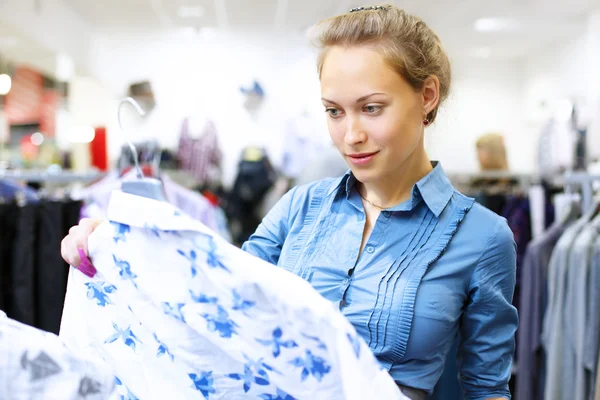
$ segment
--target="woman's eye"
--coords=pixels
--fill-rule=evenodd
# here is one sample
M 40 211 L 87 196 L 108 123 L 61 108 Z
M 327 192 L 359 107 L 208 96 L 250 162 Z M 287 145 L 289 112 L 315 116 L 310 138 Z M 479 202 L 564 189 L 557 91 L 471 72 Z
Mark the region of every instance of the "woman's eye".
M 364 109 L 367 113 L 372 114 L 379 112 L 381 109 L 381 107 L 380 106 L 368 105 L 370 106 L 365 106 Z
M 336 117 L 340 116 L 341 113 L 340 110 L 333 108 L 328 108 L 324 111 L 329 114 L 330 117 Z

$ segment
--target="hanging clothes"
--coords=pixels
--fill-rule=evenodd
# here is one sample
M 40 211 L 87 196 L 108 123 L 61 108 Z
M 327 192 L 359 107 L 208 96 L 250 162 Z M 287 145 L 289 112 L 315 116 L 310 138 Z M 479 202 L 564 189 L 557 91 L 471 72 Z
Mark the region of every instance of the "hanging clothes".
M 0 204 L 0 308 L 12 319 L 52 333 L 58 333 L 59 329 L 66 287 L 68 266 L 61 257 L 60 246 L 62 240 L 70 228 L 78 223 L 82 202 L 69 200 L 57 201 L 43 199 L 33 204 L 18 205 L 14 203 Z
M 277 175 L 265 150 L 260 148 L 249 147 L 244 150 L 238 166 L 238 172 L 233 187 L 227 197 L 225 211 L 231 226 L 233 242 L 238 245 L 244 243 L 255 231 L 263 217 L 260 213 L 260 207 L 266 195 L 276 181 Z
M 519 360 L 515 399 L 543 400 L 543 381 L 545 365 L 545 359 L 541 341 L 543 317 L 547 301 L 546 285 L 547 275 L 547 267 L 556 244 L 566 229 L 565 225 L 558 223 L 528 245 L 521 269 L 521 288 L 527 295 L 521 297 L 518 308 L 520 320 L 517 343 L 517 356 Z
M 598 233 L 595 243 L 590 266 L 588 292 L 589 296 L 588 315 L 584 346 L 585 352 L 584 361 L 586 385 L 589 392 L 589 398 L 593 399 L 600 396 L 596 388 L 596 377 L 599 371 L 598 359 L 600 352 L 600 338 L 598 333 L 600 332 L 600 314 L 598 311 L 600 308 L 600 233 Z
M 579 234 L 585 227 L 589 220 L 589 216 L 584 216 L 566 230 L 557 243 L 550 260 L 548 267 L 548 304 L 544 318 L 542 338 L 547 358 L 547 367 L 544 391 L 544 399 L 549 400 L 560 400 L 573 396 L 574 392 L 566 393 L 567 388 L 562 384 L 569 379 L 575 379 L 573 371 L 568 371 L 562 367 L 565 351 L 564 346 L 566 342 L 564 327 L 566 320 L 564 311 L 567 295 L 567 282 L 570 252 Z
M 405 399 L 388 373 L 381 368 L 367 345 L 341 313 L 301 278 L 258 259 L 229 244 L 202 225 L 186 216 L 169 204 L 114 191 L 108 211 L 110 221 L 99 226 L 89 239 L 90 256 L 98 272 L 93 279 L 71 268 L 60 337 L 83 354 L 96 354 L 106 359 L 118 377 L 118 394 L 146 398 L 212 398 L 308 399 L 312 398 L 343 399 Z
M 113 392 L 115 385 L 114 376 L 101 359 L 94 357 L 87 357 L 71 352 L 57 336 L 41 331 L 7 318 L 6 314 L 0 311 L 0 337 L 3 344 L 0 348 L 0 399 L 20 400 L 39 399 L 62 399 L 66 400 L 87 399 L 108 399 Z
M 212 177 L 211 168 L 220 168 L 222 154 L 219 145 L 218 138 L 215 126 L 211 120 L 206 120 L 201 132 L 196 132 L 192 133 L 190 130 L 190 119 L 186 117 L 182 123 L 178 153 L 182 169 L 191 172 L 195 178 L 198 185 L 204 184 Z

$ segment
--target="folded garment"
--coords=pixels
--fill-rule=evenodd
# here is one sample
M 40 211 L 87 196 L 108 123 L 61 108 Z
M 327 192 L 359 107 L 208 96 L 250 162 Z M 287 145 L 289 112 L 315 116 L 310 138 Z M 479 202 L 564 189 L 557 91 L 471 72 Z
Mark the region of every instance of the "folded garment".
M 336 307 L 317 293 L 307 282 L 288 272 L 252 256 L 231 245 L 200 223 L 185 216 L 171 205 L 115 191 L 109 204 L 108 216 L 110 221 L 99 226 L 89 240 L 90 256 L 97 271 L 93 279 L 71 268 L 60 336 L 75 351 L 100 357 L 112 367 L 117 378 L 117 392 L 125 398 L 167 399 L 405 399 L 388 373 L 382 369 L 366 344 Z
M 101 400 L 110 398 L 115 388 L 115 381 L 113 373 L 98 357 L 75 354 L 66 348 L 56 335 L 39 330 L 11 319 L 0 310 L 0 399 L 21 400 L 46 399 L 68 400 L 72 399 Z

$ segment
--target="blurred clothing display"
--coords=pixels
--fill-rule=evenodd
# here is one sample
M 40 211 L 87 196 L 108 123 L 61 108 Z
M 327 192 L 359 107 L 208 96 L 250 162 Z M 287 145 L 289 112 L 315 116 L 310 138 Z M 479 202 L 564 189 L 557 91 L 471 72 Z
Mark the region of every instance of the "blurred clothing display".
M 218 205 L 212 203 L 199 193 L 190 189 L 188 189 L 174 182 L 166 173 L 162 173 L 159 178 L 162 182 L 166 197 L 168 201 L 192 218 L 201 222 L 209 228 L 217 232 L 226 239 L 230 241 L 230 235 L 228 230 L 227 223 L 223 221 L 224 217 L 223 212 Z M 123 179 L 129 179 L 135 171 L 131 171 L 122 178 L 115 170 L 100 181 L 84 189 L 78 191 L 72 195 L 82 200 L 85 204 L 82 210 L 82 217 L 102 219 L 106 219 L 110 196 L 114 190 L 118 190 L 122 183 Z
M 195 178 L 198 185 L 202 185 L 211 179 L 215 174 L 214 169 L 220 169 L 222 156 L 214 123 L 209 120 L 197 121 L 192 125 L 195 120 L 188 117 L 183 121 L 181 130 L 178 153 L 182 169 L 191 172 Z
M 547 121 L 542 129 L 538 144 L 538 169 L 541 174 L 551 176 L 554 174 L 573 169 L 575 164 L 576 146 L 577 137 L 572 128 L 570 121 L 563 122 L 553 118 Z
M 61 259 L 60 246 L 62 239 L 68 232 L 70 228 L 78 223 L 82 202 L 69 200 L 57 201 L 42 199 L 34 203 L 21 204 L 13 203 L 0 204 L 0 222 L 2 243 L 0 247 L 0 307 L 13 319 L 49 332 L 58 333 L 66 288 L 68 265 Z
M 238 167 L 238 172 L 233 187 L 227 196 L 225 211 L 229 220 L 234 244 L 240 245 L 252 235 L 262 220 L 261 209 L 261 205 L 266 195 L 277 180 L 277 175 L 264 149 L 253 147 L 247 147 L 243 152 Z
M 48 399 L 75 400 L 81 399 L 100 400 L 108 399 L 114 391 L 115 385 L 114 375 L 101 359 L 95 356 L 86 356 L 69 350 L 57 336 L 31 327 L 11 319 L 0 310 L 0 337 L 4 345 L 0 346 L 0 399 L 15 400 Z
M 369 398 L 406 400 L 386 370 L 382 369 L 368 346 L 338 309 L 317 293 L 308 282 L 295 275 L 261 260 L 227 243 L 201 224 L 184 215 L 173 205 L 114 191 L 108 210 L 109 220 L 98 227 L 89 239 L 89 254 L 98 272 L 93 279 L 72 268 L 70 274 L 60 337 L 80 354 L 103 357 L 116 375 L 118 393 L 128 399 L 166 398 L 187 399 L 210 398 L 311 399 L 315 398 L 361 400 Z

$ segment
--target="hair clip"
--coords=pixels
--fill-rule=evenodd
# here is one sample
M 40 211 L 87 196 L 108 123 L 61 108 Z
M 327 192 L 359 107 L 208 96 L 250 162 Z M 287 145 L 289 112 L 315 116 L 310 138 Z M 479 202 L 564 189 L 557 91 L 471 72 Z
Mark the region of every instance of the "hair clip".
M 367 7 L 359 7 L 353 8 L 349 11 L 352 12 L 362 11 L 375 10 L 386 10 L 388 9 L 384 6 L 371 6 Z

